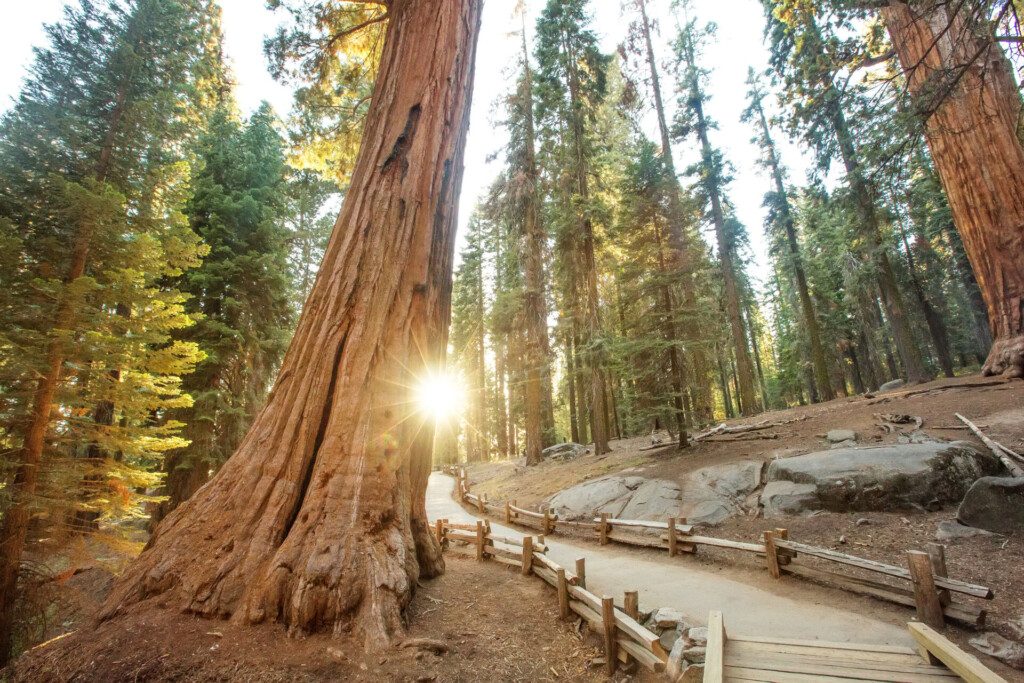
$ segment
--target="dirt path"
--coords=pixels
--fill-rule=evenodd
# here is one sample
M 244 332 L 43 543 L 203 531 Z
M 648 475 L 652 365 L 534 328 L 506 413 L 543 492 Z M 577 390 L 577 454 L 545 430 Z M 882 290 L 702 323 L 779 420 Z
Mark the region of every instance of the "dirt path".
M 726 569 L 715 570 L 641 551 L 615 546 L 593 547 L 548 537 L 549 556 L 563 566 L 572 567 L 577 557 L 587 558 L 587 586 L 595 593 L 620 597 L 626 590 L 638 590 L 642 609 L 664 606 L 678 608 L 693 622 L 704 623 L 710 609 L 722 610 L 728 630 L 738 634 L 863 643 L 914 645 L 904 627 L 851 611 L 851 601 L 844 595 L 816 586 L 778 583 L 770 590 L 730 578 Z M 427 494 L 427 512 L 431 519 L 446 518 L 454 522 L 474 522 L 476 518 L 451 499 L 454 478 L 434 472 L 430 479 Z M 522 532 L 492 522 L 492 528 L 520 539 Z

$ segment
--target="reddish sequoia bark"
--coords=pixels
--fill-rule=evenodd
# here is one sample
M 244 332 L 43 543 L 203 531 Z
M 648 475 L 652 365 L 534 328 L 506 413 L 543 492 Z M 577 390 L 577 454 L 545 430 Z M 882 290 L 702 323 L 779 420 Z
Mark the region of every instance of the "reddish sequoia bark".
M 994 343 L 981 373 L 1024 377 L 1024 175 L 1024 148 L 1017 134 L 1022 104 L 1009 64 L 1001 50 L 982 27 L 968 25 L 963 15 L 952 10 L 949 3 L 931 0 L 910 6 L 900 0 L 892 0 L 880 10 L 908 79 L 908 86 L 925 121 L 926 137 L 956 223 L 985 300 Z
M 449 315 L 453 242 L 481 7 L 481 0 L 393 0 L 389 5 L 390 20 L 362 146 L 351 184 L 319 273 L 271 396 L 238 449 L 213 479 L 162 521 L 146 550 L 118 581 L 101 615 L 108 618 L 151 596 L 186 611 L 248 623 L 279 620 L 295 632 L 351 629 L 370 649 L 385 645 L 402 635 L 402 614 L 420 575 L 442 572 L 443 561 L 426 525 L 424 499 L 434 429 L 413 411 L 410 386 L 425 368 L 442 362 Z

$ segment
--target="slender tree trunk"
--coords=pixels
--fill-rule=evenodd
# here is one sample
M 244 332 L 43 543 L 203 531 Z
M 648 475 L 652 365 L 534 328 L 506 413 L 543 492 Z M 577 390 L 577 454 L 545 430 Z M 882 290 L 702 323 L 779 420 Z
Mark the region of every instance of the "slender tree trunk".
M 945 240 L 953 256 L 956 274 L 962 286 L 969 303 L 970 315 L 973 322 L 974 334 L 978 349 L 977 352 L 979 364 L 984 364 L 986 357 L 990 351 L 993 342 L 987 316 L 987 308 L 972 267 L 964 249 L 961 239 L 954 225 L 948 225 L 943 230 Z
M 831 386 L 826 358 L 821 338 L 821 331 L 815 312 L 796 234 L 796 227 L 785 185 L 782 167 L 762 104 L 760 93 L 753 103 L 765 142 L 767 161 L 778 200 L 777 204 L 785 234 L 785 242 L 788 252 L 788 264 L 792 271 L 799 301 L 802 321 L 807 334 L 807 340 L 817 388 L 816 396 L 812 396 L 812 402 L 832 400 L 835 396 Z
M 670 287 L 665 283 L 659 287 L 661 295 L 661 305 L 664 310 L 664 333 L 668 347 L 667 351 L 670 369 L 670 380 L 673 396 L 672 400 L 677 429 L 679 436 L 677 449 L 681 450 L 689 447 L 686 420 L 686 415 L 683 404 L 683 397 L 686 384 L 685 368 L 681 361 L 677 341 L 675 321 L 676 317 L 676 309 Z M 658 262 L 659 270 L 663 278 L 668 268 L 663 251 L 663 242 L 659 226 L 655 222 L 654 231 L 658 252 Z
M 570 426 L 570 438 L 573 443 L 582 443 L 580 439 L 579 417 L 577 409 L 577 400 L 575 387 L 576 365 L 573 335 L 566 333 L 565 340 L 567 371 L 566 382 L 568 389 L 568 395 Z
M 661 155 L 666 172 L 669 177 L 668 206 L 669 219 L 667 229 L 672 268 L 679 273 L 683 305 L 691 311 L 697 308 L 694 280 L 697 250 L 686 228 L 686 213 L 683 207 L 682 189 L 676 174 L 672 150 L 671 139 L 660 84 L 660 78 L 653 47 L 650 24 L 646 9 L 646 0 L 638 0 L 641 17 L 641 26 L 645 42 L 646 54 L 661 141 Z M 695 401 L 701 406 L 699 419 L 710 421 L 712 408 L 707 369 L 709 365 L 706 351 L 699 341 L 699 331 L 695 324 L 683 324 L 682 331 L 686 338 L 695 371 L 692 378 L 688 378 L 681 360 L 677 358 L 680 367 L 678 375 L 683 387 L 689 386 L 696 396 Z M 680 449 L 686 446 L 685 439 L 680 439 Z M 677 333 L 673 330 L 673 340 Z
M 988 27 L 973 24 L 962 7 L 935 0 L 927 0 L 911 6 L 900 0 L 892 0 L 880 10 L 906 74 L 910 93 L 915 96 L 915 108 L 925 121 L 926 137 L 958 228 L 986 304 L 994 343 L 982 371 L 983 375 L 1004 374 L 1009 377 L 1024 377 L 1024 243 L 1024 147 L 1019 136 L 1022 102 L 1010 65 Z
M 720 179 L 717 171 L 715 157 L 708 135 L 708 125 L 702 105 L 700 86 L 695 75 L 691 75 L 690 84 L 692 106 L 696 120 L 695 127 L 699 142 L 706 176 L 703 180 L 710 199 L 712 217 L 718 247 L 726 316 L 730 326 L 737 366 L 738 384 L 738 394 L 741 416 L 757 413 L 757 403 L 755 394 L 753 365 L 749 354 L 747 334 L 743 321 L 738 279 L 735 241 L 728 231 L 721 194 Z M 694 56 L 690 50 L 688 58 L 691 70 L 696 68 Z
M 607 416 L 606 396 L 603 381 L 603 360 L 594 346 L 602 334 L 593 224 L 589 214 L 589 161 L 584 150 L 584 123 L 578 110 L 579 92 L 579 82 L 574 57 L 569 54 L 569 93 L 572 111 L 571 132 L 575 156 L 575 188 L 584 210 L 578 212 L 577 222 L 585 290 L 586 340 L 589 347 L 585 356 L 590 373 L 590 427 L 596 454 L 609 453 L 608 439 L 609 435 Z
M 250 623 L 279 620 L 296 632 L 353 630 L 369 649 L 384 646 L 403 634 L 402 614 L 421 575 L 442 572 L 444 562 L 425 518 L 425 494 L 434 432 L 433 425 L 416 413 L 409 388 L 426 369 L 442 363 L 449 319 L 453 248 L 481 1 L 465 0 L 438 3 L 421 0 L 392 0 L 378 77 L 353 178 L 327 252 L 271 396 L 238 449 L 209 484 L 162 522 L 142 555 L 118 580 L 102 612 L 108 618 L 151 596 L 162 594 L 165 604 L 202 615 Z
M 917 262 L 915 258 L 902 220 L 897 220 L 897 228 L 906 253 L 907 267 L 913 290 L 924 315 L 940 366 L 945 376 L 950 378 L 954 377 L 953 364 L 948 335 L 945 325 L 942 321 L 942 317 L 932 304 L 920 280 Z
M 504 340 L 496 340 L 495 347 L 495 374 L 496 384 L 493 404 L 496 408 L 496 416 L 497 420 L 496 429 L 498 458 L 507 458 L 509 445 L 508 436 L 508 418 L 506 396 L 506 355 L 507 345 Z
M 736 415 L 734 410 L 730 388 L 730 382 L 727 376 L 721 348 L 719 346 L 717 356 L 720 384 L 723 397 L 724 410 L 726 418 L 732 418 Z
M 522 56 L 524 67 L 524 84 L 522 89 L 523 109 L 525 116 L 525 186 L 522 190 L 524 221 L 523 229 L 524 235 L 522 255 L 524 281 L 523 300 L 526 339 L 525 350 L 526 377 L 524 390 L 525 448 L 527 465 L 539 464 L 542 460 L 542 451 L 545 445 L 544 431 L 547 425 L 553 423 L 550 401 L 545 401 L 543 383 L 548 375 L 550 351 L 547 329 L 547 310 L 545 299 L 544 251 L 546 236 L 541 220 L 539 190 L 539 175 L 536 161 L 532 79 L 527 42 L 524 10 L 522 32 Z

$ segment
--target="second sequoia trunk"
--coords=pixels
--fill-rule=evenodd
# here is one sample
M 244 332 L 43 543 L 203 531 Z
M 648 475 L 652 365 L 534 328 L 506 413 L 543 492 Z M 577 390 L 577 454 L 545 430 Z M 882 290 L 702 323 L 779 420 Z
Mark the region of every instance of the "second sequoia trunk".
M 168 605 L 198 614 L 250 623 L 278 620 L 295 632 L 353 630 L 370 648 L 384 646 L 402 634 L 402 613 L 420 576 L 442 572 L 444 563 L 426 524 L 424 502 L 434 427 L 415 412 L 411 389 L 422 374 L 442 363 L 449 315 L 453 245 L 481 0 L 393 0 L 389 5 L 389 25 L 358 162 L 322 266 L 269 400 L 235 453 L 211 481 L 161 522 L 145 551 L 117 582 L 102 613 L 107 618 L 157 594 Z
M 973 24 L 960 7 L 936 0 L 909 5 L 903 1 L 891 0 L 881 12 L 906 75 L 916 110 L 924 118 L 927 141 L 948 198 L 952 213 L 984 298 L 994 342 L 982 372 L 987 375 L 1002 373 L 1012 377 L 1024 376 L 1024 232 L 1024 151 L 1019 134 L 1022 103 L 1009 63 L 987 27 Z

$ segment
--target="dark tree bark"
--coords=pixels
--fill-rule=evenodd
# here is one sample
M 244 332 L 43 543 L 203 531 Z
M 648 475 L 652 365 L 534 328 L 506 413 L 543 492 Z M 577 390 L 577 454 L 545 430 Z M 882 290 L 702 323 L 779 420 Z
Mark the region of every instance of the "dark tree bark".
M 353 178 L 324 259 L 273 391 L 235 454 L 206 486 L 163 520 L 142 555 L 118 580 L 101 614 L 108 618 L 150 597 L 161 596 L 161 603 L 197 614 L 248 623 L 279 621 L 295 632 L 352 630 L 370 649 L 386 645 L 403 634 L 402 615 L 420 576 L 441 573 L 444 564 L 425 517 L 425 493 L 433 440 L 433 424 L 415 413 L 412 387 L 425 370 L 443 363 L 450 308 L 453 245 L 481 6 L 480 0 L 392 0 L 378 77 Z
M 905 73 L 915 109 L 924 121 L 928 144 L 985 301 L 994 342 L 981 373 L 985 375 L 1003 374 L 1009 377 L 1024 377 L 1024 176 L 1024 147 L 1019 136 L 1022 102 L 1011 67 L 988 27 L 975 24 L 960 5 L 930 0 L 909 5 L 901 0 L 892 0 L 880 10 Z

